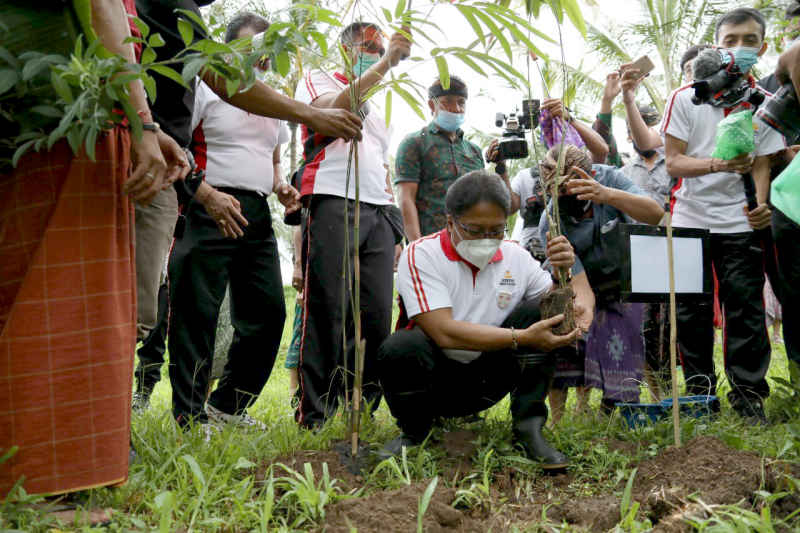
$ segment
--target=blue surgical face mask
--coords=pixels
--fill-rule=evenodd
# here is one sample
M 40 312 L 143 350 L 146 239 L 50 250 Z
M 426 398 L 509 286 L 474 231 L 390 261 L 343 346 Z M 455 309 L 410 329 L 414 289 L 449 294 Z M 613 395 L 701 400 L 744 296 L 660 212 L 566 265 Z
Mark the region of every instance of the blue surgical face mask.
M 744 73 L 748 72 L 758 61 L 759 57 L 758 54 L 760 50 L 759 48 L 751 47 L 735 47 L 726 49 L 733 54 L 735 64 L 739 66 L 740 70 Z
M 380 54 L 366 53 L 363 52 L 359 54 L 358 59 L 353 66 L 353 71 L 355 76 L 359 77 L 365 72 L 373 65 L 380 60 Z
M 465 113 L 453 113 L 443 109 L 439 109 L 434 120 L 437 125 L 442 129 L 449 132 L 455 132 L 463 125 L 465 118 Z

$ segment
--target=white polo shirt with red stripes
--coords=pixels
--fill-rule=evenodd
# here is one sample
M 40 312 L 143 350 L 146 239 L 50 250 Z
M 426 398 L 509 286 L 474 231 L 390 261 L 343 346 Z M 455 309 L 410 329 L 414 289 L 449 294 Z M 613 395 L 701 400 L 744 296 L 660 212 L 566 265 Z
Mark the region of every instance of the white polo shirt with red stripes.
M 386 205 L 394 203 L 391 187 L 387 180 L 389 157 L 389 144 L 391 133 L 384 120 L 384 113 L 373 102 L 367 102 L 363 109 L 367 111 L 363 121 L 362 140 L 358 142 L 358 164 L 360 187 L 360 201 L 377 205 Z M 348 161 L 351 143 L 337 138 L 329 144 L 306 166 L 302 176 L 300 191 L 302 195 L 317 194 L 333 195 L 344 198 L 355 199 L 355 183 L 353 167 L 348 191 L 346 190 Z M 348 80 L 338 72 L 332 75 L 316 70 L 307 73 L 298 85 L 295 97 L 300 102 L 310 104 L 320 96 L 328 93 L 339 92 L 347 86 Z M 311 133 L 306 125 L 302 125 L 302 138 L 305 147 Z
M 677 227 L 687 227 L 707 229 L 714 233 L 739 233 L 753 231 L 742 208 L 747 204 L 741 175 L 730 172 L 718 172 L 690 178 L 679 178 L 673 192 L 672 204 L 673 224 Z M 668 100 L 661 128 L 661 136 L 668 134 L 687 143 L 686 156 L 703 159 L 711 157 L 716 144 L 717 125 L 726 115 L 725 109 L 705 104 L 697 106 L 690 101 L 695 91 L 688 85 L 673 91 Z M 754 118 L 756 156 L 768 155 L 782 150 L 785 146 L 783 137 L 759 119 Z
M 518 304 L 524 300 L 537 301 L 552 287 L 552 278 L 529 253 L 514 241 L 504 241 L 488 265 L 480 271 L 464 259 L 460 257 L 452 244 L 449 233 L 446 229 L 435 234 L 419 239 L 405 248 L 398 264 L 397 286 L 407 315 L 411 319 L 420 314 L 443 308 L 451 308 L 453 319 L 483 325 L 500 326 Z M 444 350 L 445 354 L 452 359 L 467 363 L 479 357 L 481 352 L 464 350 Z
M 289 140 L 289 132 L 283 121 L 249 113 L 222 100 L 203 82 L 198 82 L 195 94 L 195 101 L 191 124 L 193 135 L 193 152 L 197 166 L 205 171 L 205 181 L 213 187 L 228 187 L 257 192 L 267 196 L 272 193 L 274 176 L 273 155 L 275 148 Z

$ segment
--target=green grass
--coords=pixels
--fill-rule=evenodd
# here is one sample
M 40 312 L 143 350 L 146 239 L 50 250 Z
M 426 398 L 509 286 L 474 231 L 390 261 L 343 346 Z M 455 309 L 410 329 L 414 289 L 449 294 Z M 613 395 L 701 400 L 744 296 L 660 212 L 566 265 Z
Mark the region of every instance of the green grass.
M 269 382 L 249 413 L 268 424 L 267 432 L 226 429 L 205 443 L 199 431 L 184 433 L 178 430 L 170 415 L 170 388 L 165 366 L 148 411 L 133 417 L 132 438 L 141 459 L 131 467 L 129 482 L 122 487 L 91 490 L 78 495 L 81 508 L 114 508 L 113 523 L 106 527 L 65 528 L 47 515 L 40 499 L 16 494 L 20 501 L 0 504 L 0 530 L 49 531 L 54 528 L 67 531 L 302 531 L 315 529 L 324 519 L 326 507 L 343 498 L 362 497 L 372 491 L 398 487 L 419 481 L 429 488 L 438 475 L 438 486 L 454 486 L 460 507 L 493 512 L 502 502 L 492 498 L 491 485 L 498 472 L 513 470 L 522 494 L 549 486 L 536 464 L 521 458 L 512 446 L 507 399 L 487 412 L 483 422 L 470 425 L 478 434 L 478 449 L 472 460 L 472 473 L 454 484 L 447 478 L 442 461 L 443 453 L 436 445 L 413 451 L 406 457 L 383 463 L 368 476 L 362 489 L 344 488 L 340 481 L 298 468 L 298 472 L 276 467 L 256 480 L 256 466 L 299 450 L 324 450 L 345 436 L 345 423 L 340 416 L 316 434 L 298 428 L 293 419 L 288 387 L 289 379 L 283 364 L 291 333 L 294 292 L 287 290 L 287 320 L 277 362 Z M 639 460 L 653 456 L 672 443 L 672 427 L 668 422 L 635 431 L 627 430 L 616 415 L 612 417 L 573 415 L 574 398 L 571 394 L 563 421 L 549 436 L 552 443 L 572 458 L 570 492 L 578 497 L 613 493 L 624 504 L 624 488 Z M 687 421 L 681 426 L 684 441 L 701 434 L 716 436 L 732 447 L 794 462 L 800 461 L 800 403 L 773 379 L 789 379 L 783 346 L 775 346 L 769 375 L 774 393 L 767 402 L 767 415 L 778 422 L 764 428 L 746 428 L 723 401 L 723 414 L 710 422 Z M 700 530 L 733 532 L 736 525 L 773 526 L 773 518 L 748 502 L 716 509 L 709 518 L 694 524 Z M 365 419 L 363 438 L 376 447 L 399 433 L 384 403 L 373 420 Z M 630 501 L 620 519 L 620 530 L 635 531 L 648 529 Z M 540 525 L 527 524 L 526 530 L 565 530 L 543 517 Z M 633 443 L 628 451 L 613 450 L 606 444 L 611 440 Z M 599 392 L 593 391 L 590 404 L 596 408 L 599 403 Z M 720 346 L 716 346 L 717 368 L 721 369 Z M 723 380 L 719 391 L 722 398 L 728 387 Z M 422 493 L 419 512 L 428 506 Z M 796 482 L 788 491 L 800 490 Z M 792 528 L 800 528 L 796 516 Z

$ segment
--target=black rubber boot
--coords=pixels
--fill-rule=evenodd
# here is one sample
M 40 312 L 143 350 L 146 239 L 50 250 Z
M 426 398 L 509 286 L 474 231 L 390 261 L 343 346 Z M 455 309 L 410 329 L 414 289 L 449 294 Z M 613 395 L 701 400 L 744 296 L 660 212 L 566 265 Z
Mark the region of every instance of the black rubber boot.
M 566 469 L 569 464 L 567 457 L 549 444 L 542 433 L 542 429 L 546 422 L 546 416 L 535 416 L 526 419 L 514 422 L 514 437 L 517 443 L 523 446 L 528 456 L 532 459 L 540 461 L 543 469 L 548 470 L 561 470 Z
M 541 461 L 544 470 L 564 470 L 569 464 L 567 457 L 549 444 L 542 433 L 548 415 L 548 411 L 545 400 L 551 384 L 555 366 L 555 358 L 547 354 L 520 354 L 517 359 L 521 369 L 519 381 L 511 396 L 511 408 L 513 423 L 513 433 L 515 442 L 521 445 L 531 459 Z

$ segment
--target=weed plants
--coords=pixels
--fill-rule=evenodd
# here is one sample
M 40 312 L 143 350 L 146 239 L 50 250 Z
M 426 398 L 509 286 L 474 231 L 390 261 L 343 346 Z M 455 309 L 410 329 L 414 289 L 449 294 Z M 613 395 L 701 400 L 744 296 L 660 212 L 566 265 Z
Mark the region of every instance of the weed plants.
M 331 506 L 340 501 L 419 484 L 427 489 L 419 495 L 417 508 L 407 510 L 417 517 L 417 531 L 426 530 L 422 523 L 434 492 L 453 489 L 454 505 L 463 512 L 492 516 L 510 501 L 522 507 L 547 501 L 549 494 L 561 494 L 562 504 L 594 496 L 611 496 L 621 507 L 616 531 L 637 532 L 650 530 L 651 524 L 630 494 L 638 464 L 672 445 L 672 428 L 669 421 L 634 430 L 628 429 L 618 415 L 572 414 L 573 400 L 559 426 L 547 432 L 549 440 L 572 459 L 567 486 L 559 486 L 512 445 L 507 399 L 482 415 L 482 421 L 468 423 L 476 435 L 476 448 L 470 459 L 472 470 L 459 477 L 449 477 L 445 455 L 434 434 L 428 444 L 377 464 L 355 489 L 330 475 L 333 468 L 315 472 L 309 464 L 287 466 L 281 459 L 302 450 L 327 450 L 348 433 L 344 417 L 335 417 L 317 433 L 299 429 L 294 421 L 283 360 L 290 338 L 291 315 L 287 321 L 279 359 L 268 384 L 249 413 L 267 424 L 267 430 L 226 428 L 206 442 L 199 428 L 186 432 L 179 430 L 170 415 L 170 390 L 166 366 L 147 411 L 133 416 L 132 441 L 139 455 L 122 487 L 94 489 L 59 499 L 28 495 L 18 486 L 5 502 L 0 502 L 0 531 L 121 531 L 322 531 Z M 772 463 L 789 464 L 800 462 L 800 398 L 789 383 L 784 349 L 775 345 L 769 378 L 774 392 L 765 404 L 771 424 L 765 427 L 747 427 L 723 401 L 723 412 L 713 420 L 682 419 L 682 437 L 684 444 L 699 435 L 715 436 L 734 449 L 752 450 Z M 779 488 L 758 490 L 751 500 L 710 506 L 686 493 L 691 508 L 682 519 L 686 525 L 699 531 L 788 531 L 800 529 L 800 511 L 778 515 L 773 511 L 783 498 L 800 495 L 800 482 L 788 475 Z M 400 433 L 384 403 L 372 418 L 363 416 L 362 439 L 376 448 Z M 82 509 L 113 509 L 109 523 L 93 526 L 62 523 L 50 512 L 65 501 Z M 523 522 L 509 524 L 503 531 L 575 531 L 574 527 L 548 517 L 549 502 Z M 499 498 L 496 483 L 501 475 L 512 476 L 515 484 Z M 722 369 L 721 355 L 717 347 L 717 369 Z M 595 391 L 591 403 L 595 408 L 600 402 Z M 727 389 L 723 381 L 719 394 L 723 399 Z

